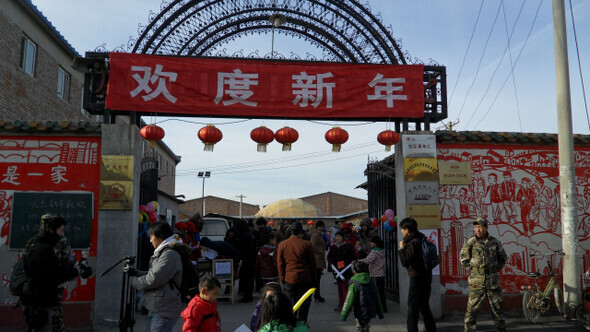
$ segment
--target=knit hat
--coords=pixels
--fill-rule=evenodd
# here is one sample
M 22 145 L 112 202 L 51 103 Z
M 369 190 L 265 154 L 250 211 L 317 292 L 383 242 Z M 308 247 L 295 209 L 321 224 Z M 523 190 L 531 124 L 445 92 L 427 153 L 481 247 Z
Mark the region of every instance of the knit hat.
M 50 214 L 46 214 L 41 217 L 40 230 L 45 232 L 49 231 L 56 232 L 58 228 L 62 227 L 61 226 L 66 224 L 65 220 L 62 218 L 55 215 Z
M 343 229 L 352 229 L 352 227 L 350 223 L 345 223 L 340 227 Z
M 188 227 L 186 222 L 178 222 L 174 224 L 174 227 L 180 231 L 183 231 L 187 229 L 187 227 Z

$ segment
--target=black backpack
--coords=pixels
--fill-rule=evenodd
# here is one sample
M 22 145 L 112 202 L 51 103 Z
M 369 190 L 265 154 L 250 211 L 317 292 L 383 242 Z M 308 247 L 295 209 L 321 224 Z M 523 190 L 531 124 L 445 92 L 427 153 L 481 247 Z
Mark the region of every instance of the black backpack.
M 440 264 L 439 257 L 437 253 L 437 249 L 434 243 L 423 237 L 421 247 L 422 245 L 422 251 L 425 268 L 430 271 Z
M 25 261 L 27 257 L 26 251 L 17 261 L 13 267 L 12 272 L 10 276 L 9 285 L 11 295 L 21 297 L 25 294 L 25 291 L 28 287 L 28 283 L 30 279 L 25 270 Z
M 180 288 L 174 281 L 174 279 L 170 279 L 170 284 L 180 291 L 181 295 L 181 299 L 183 303 L 188 303 L 195 295 L 199 294 L 199 276 L 196 270 L 195 266 L 190 259 L 189 255 L 181 250 L 179 250 L 175 247 L 167 247 L 178 252 L 181 258 L 182 266 L 182 275 Z

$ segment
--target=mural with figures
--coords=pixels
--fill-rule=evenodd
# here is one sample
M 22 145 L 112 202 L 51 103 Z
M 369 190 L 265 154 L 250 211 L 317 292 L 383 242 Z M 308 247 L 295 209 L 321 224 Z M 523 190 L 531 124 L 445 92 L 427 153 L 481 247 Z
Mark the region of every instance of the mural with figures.
M 549 254 L 562 248 L 561 235 L 559 183 L 559 161 L 557 147 L 548 147 L 444 144 L 438 147 L 437 160 L 448 161 L 470 162 L 473 181 L 471 185 L 440 185 L 439 190 L 441 209 L 441 272 L 441 283 L 445 294 L 467 294 L 466 281 L 469 271 L 462 267 L 459 260 L 459 251 L 465 241 L 473 235 L 473 219 L 481 215 L 490 221 L 489 233 L 501 240 L 508 255 L 508 262 L 502 272 L 502 286 L 506 293 L 519 293 L 522 285 L 529 281 L 522 277 L 533 270 L 546 274 L 548 258 L 560 276 L 562 269 L 562 261 L 560 256 L 553 254 L 547 257 L 530 257 L 530 254 Z M 577 189 L 577 211 L 579 223 L 579 247 L 582 254 L 582 268 L 587 268 L 590 264 L 590 148 L 576 149 L 575 158 Z
M 92 192 L 94 196 L 94 207 L 91 231 L 91 244 L 90 249 L 83 252 L 79 250 L 75 251 L 78 261 L 82 255 L 87 256 L 91 264 L 96 257 L 97 224 L 100 170 L 100 137 L 66 137 L 16 136 L 12 137 L 2 136 L 0 140 L 0 255 L 2 259 L 0 263 L 0 271 L 3 279 L 3 283 L 0 289 L 0 302 L 5 303 L 14 303 L 18 299 L 9 295 L 8 283 L 13 264 L 22 253 L 21 250 L 9 250 L 9 239 L 13 198 L 15 192 Z M 78 279 L 67 284 L 64 301 L 89 301 L 94 299 L 94 287 L 95 277 L 87 279 Z M 63 202 L 49 202 L 46 204 L 63 204 Z M 68 229 L 66 224 L 66 238 L 68 235 Z

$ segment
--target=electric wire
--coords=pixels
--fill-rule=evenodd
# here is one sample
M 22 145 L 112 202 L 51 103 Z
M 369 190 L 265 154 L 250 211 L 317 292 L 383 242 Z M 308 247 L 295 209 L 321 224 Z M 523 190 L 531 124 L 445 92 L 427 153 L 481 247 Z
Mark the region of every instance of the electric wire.
M 294 162 L 302 159 L 307 160 L 315 158 L 325 157 L 332 152 L 322 151 L 318 151 L 301 155 L 283 158 L 278 158 L 266 160 L 260 160 L 256 161 L 222 165 L 200 167 L 200 169 L 216 170 L 220 169 L 225 170 L 230 170 L 248 167 L 256 167 L 270 164 Z M 369 144 L 365 143 L 354 146 L 349 146 L 346 151 L 349 152 L 361 149 L 365 149 L 377 145 L 377 143 L 372 142 Z M 177 176 L 194 175 L 198 173 L 198 169 L 177 170 Z
M 505 26 L 506 34 L 508 42 L 509 57 L 511 68 L 511 72 L 514 73 L 514 68 L 512 55 L 510 43 L 512 35 L 511 32 L 509 36 L 506 15 L 505 10 L 505 6 L 503 6 L 503 11 Z M 517 85 L 515 80 L 515 76 L 513 73 L 511 76 L 512 78 L 516 104 L 518 120 L 521 133 L 523 131 L 518 98 Z M 522 5 L 514 25 L 515 27 L 518 20 L 526 2 L 525 0 Z M 514 27 L 513 30 L 514 32 Z
M 471 44 L 478 24 L 482 11 L 483 5 L 485 1 L 482 1 L 480 6 L 474 26 L 466 49 L 458 75 L 454 84 L 448 104 L 451 105 L 455 91 L 462 73 Z M 460 117 L 461 113 L 462 112 L 460 112 L 457 117 L 458 118 Z
M 577 59 L 578 63 L 582 90 L 585 109 L 588 125 L 589 131 L 590 129 L 590 116 L 589 116 L 587 100 L 585 91 L 585 87 L 582 70 L 580 56 L 577 36 L 576 29 L 572 4 L 571 0 L 569 0 L 569 4 L 572 22 L 574 37 L 575 44 L 576 48 Z
M 539 4 L 532 23 L 528 33 L 521 49 L 520 50 L 518 55 L 514 63 L 514 68 L 518 62 L 521 56 L 523 51 L 525 48 L 530 37 L 539 13 L 543 1 L 539 1 Z M 492 102 L 490 106 L 480 121 L 476 125 L 474 129 L 476 129 L 479 125 L 487 116 L 491 110 L 502 90 L 508 80 L 512 74 L 513 69 L 506 78 L 500 87 Z
M 350 156 L 335 158 L 323 160 L 319 162 L 311 162 L 292 165 L 281 166 L 265 168 L 257 169 L 246 169 L 236 170 L 220 171 L 216 172 L 216 175 L 232 174 L 243 173 L 249 173 L 253 172 L 266 171 L 282 169 L 298 167 L 313 165 L 335 161 L 338 161 L 346 159 L 354 158 L 368 154 L 366 153 L 359 154 Z M 372 151 L 367 153 L 376 153 L 382 151 L 380 150 L 376 151 Z
M 503 61 L 506 54 L 510 49 L 510 41 L 514 32 L 519 19 L 521 14 L 524 7 L 524 2 L 523 2 L 515 22 L 509 35 L 507 30 L 507 39 L 508 41 L 506 46 L 499 61 L 492 74 L 488 84 L 476 107 L 474 108 L 468 121 L 465 127 L 468 127 L 477 112 L 481 106 L 490 89 L 496 75 Z M 500 7 L 504 8 L 503 1 Z M 506 18 L 504 14 L 504 19 L 506 24 Z
M 169 121 L 175 121 L 188 123 L 193 124 L 206 125 L 213 124 L 213 123 L 209 122 L 203 122 L 193 121 L 182 119 L 173 118 L 169 118 L 161 121 L 158 123 L 163 123 Z M 242 119 L 240 120 L 232 121 L 221 123 L 214 123 L 214 124 L 215 126 L 219 126 L 228 125 L 246 122 L 253 120 L 251 119 Z
M 470 95 L 470 92 L 474 85 L 475 85 L 475 81 L 477 80 L 483 59 L 487 49 L 487 47 L 491 37 L 498 18 L 500 12 L 501 4 L 503 4 L 503 1 L 501 1 L 500 6 L 499 4 L 498 9 L 489 33 L 484 45 L 484 47 L 481 55 L 479 61 L 476 71 L 475 75 L 465 95 L 459 114 L 461 114 L 465 106 L 467 99 Z

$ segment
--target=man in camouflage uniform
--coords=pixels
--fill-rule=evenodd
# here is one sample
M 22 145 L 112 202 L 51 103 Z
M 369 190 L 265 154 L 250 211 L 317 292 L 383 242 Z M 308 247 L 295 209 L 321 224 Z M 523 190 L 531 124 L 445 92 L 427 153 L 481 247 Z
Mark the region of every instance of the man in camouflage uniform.
M 71 247 L 68 241 L 65 237 L 62 237 L 54 249 L 58 262 L 62 266 L 68 266 L 73 267 L 75 262 L 75 257 L 71 251 Z M 64 325 L 62 307 L 62 299 L 65 283 L 60 285 L 57 298 L 57 304 L 52 307 L 52 328 L 53 332 L 59 332 L 64 331 L 65 326 Z
M 465 267 L 471 270 L 469 278 L 469 297 L 465 319 L 465 331 L 476 331 L 476 325 L 477 315 L 482 302 L 486 294 L 492 311 L 492 317 L 498 331 L 506 331 L 503 315 L 503 301 L 499 275 L 499 271 L 504 267 L 507 257 L 500 241 L 489 234 L 487 230 L 488 226 L 488 220 L 484 218 L 478 218 L 473 222 L 475 230 L 475 236 L 470 238 L 464 245 L 461 250 L 460 256 L 461 264 Z

